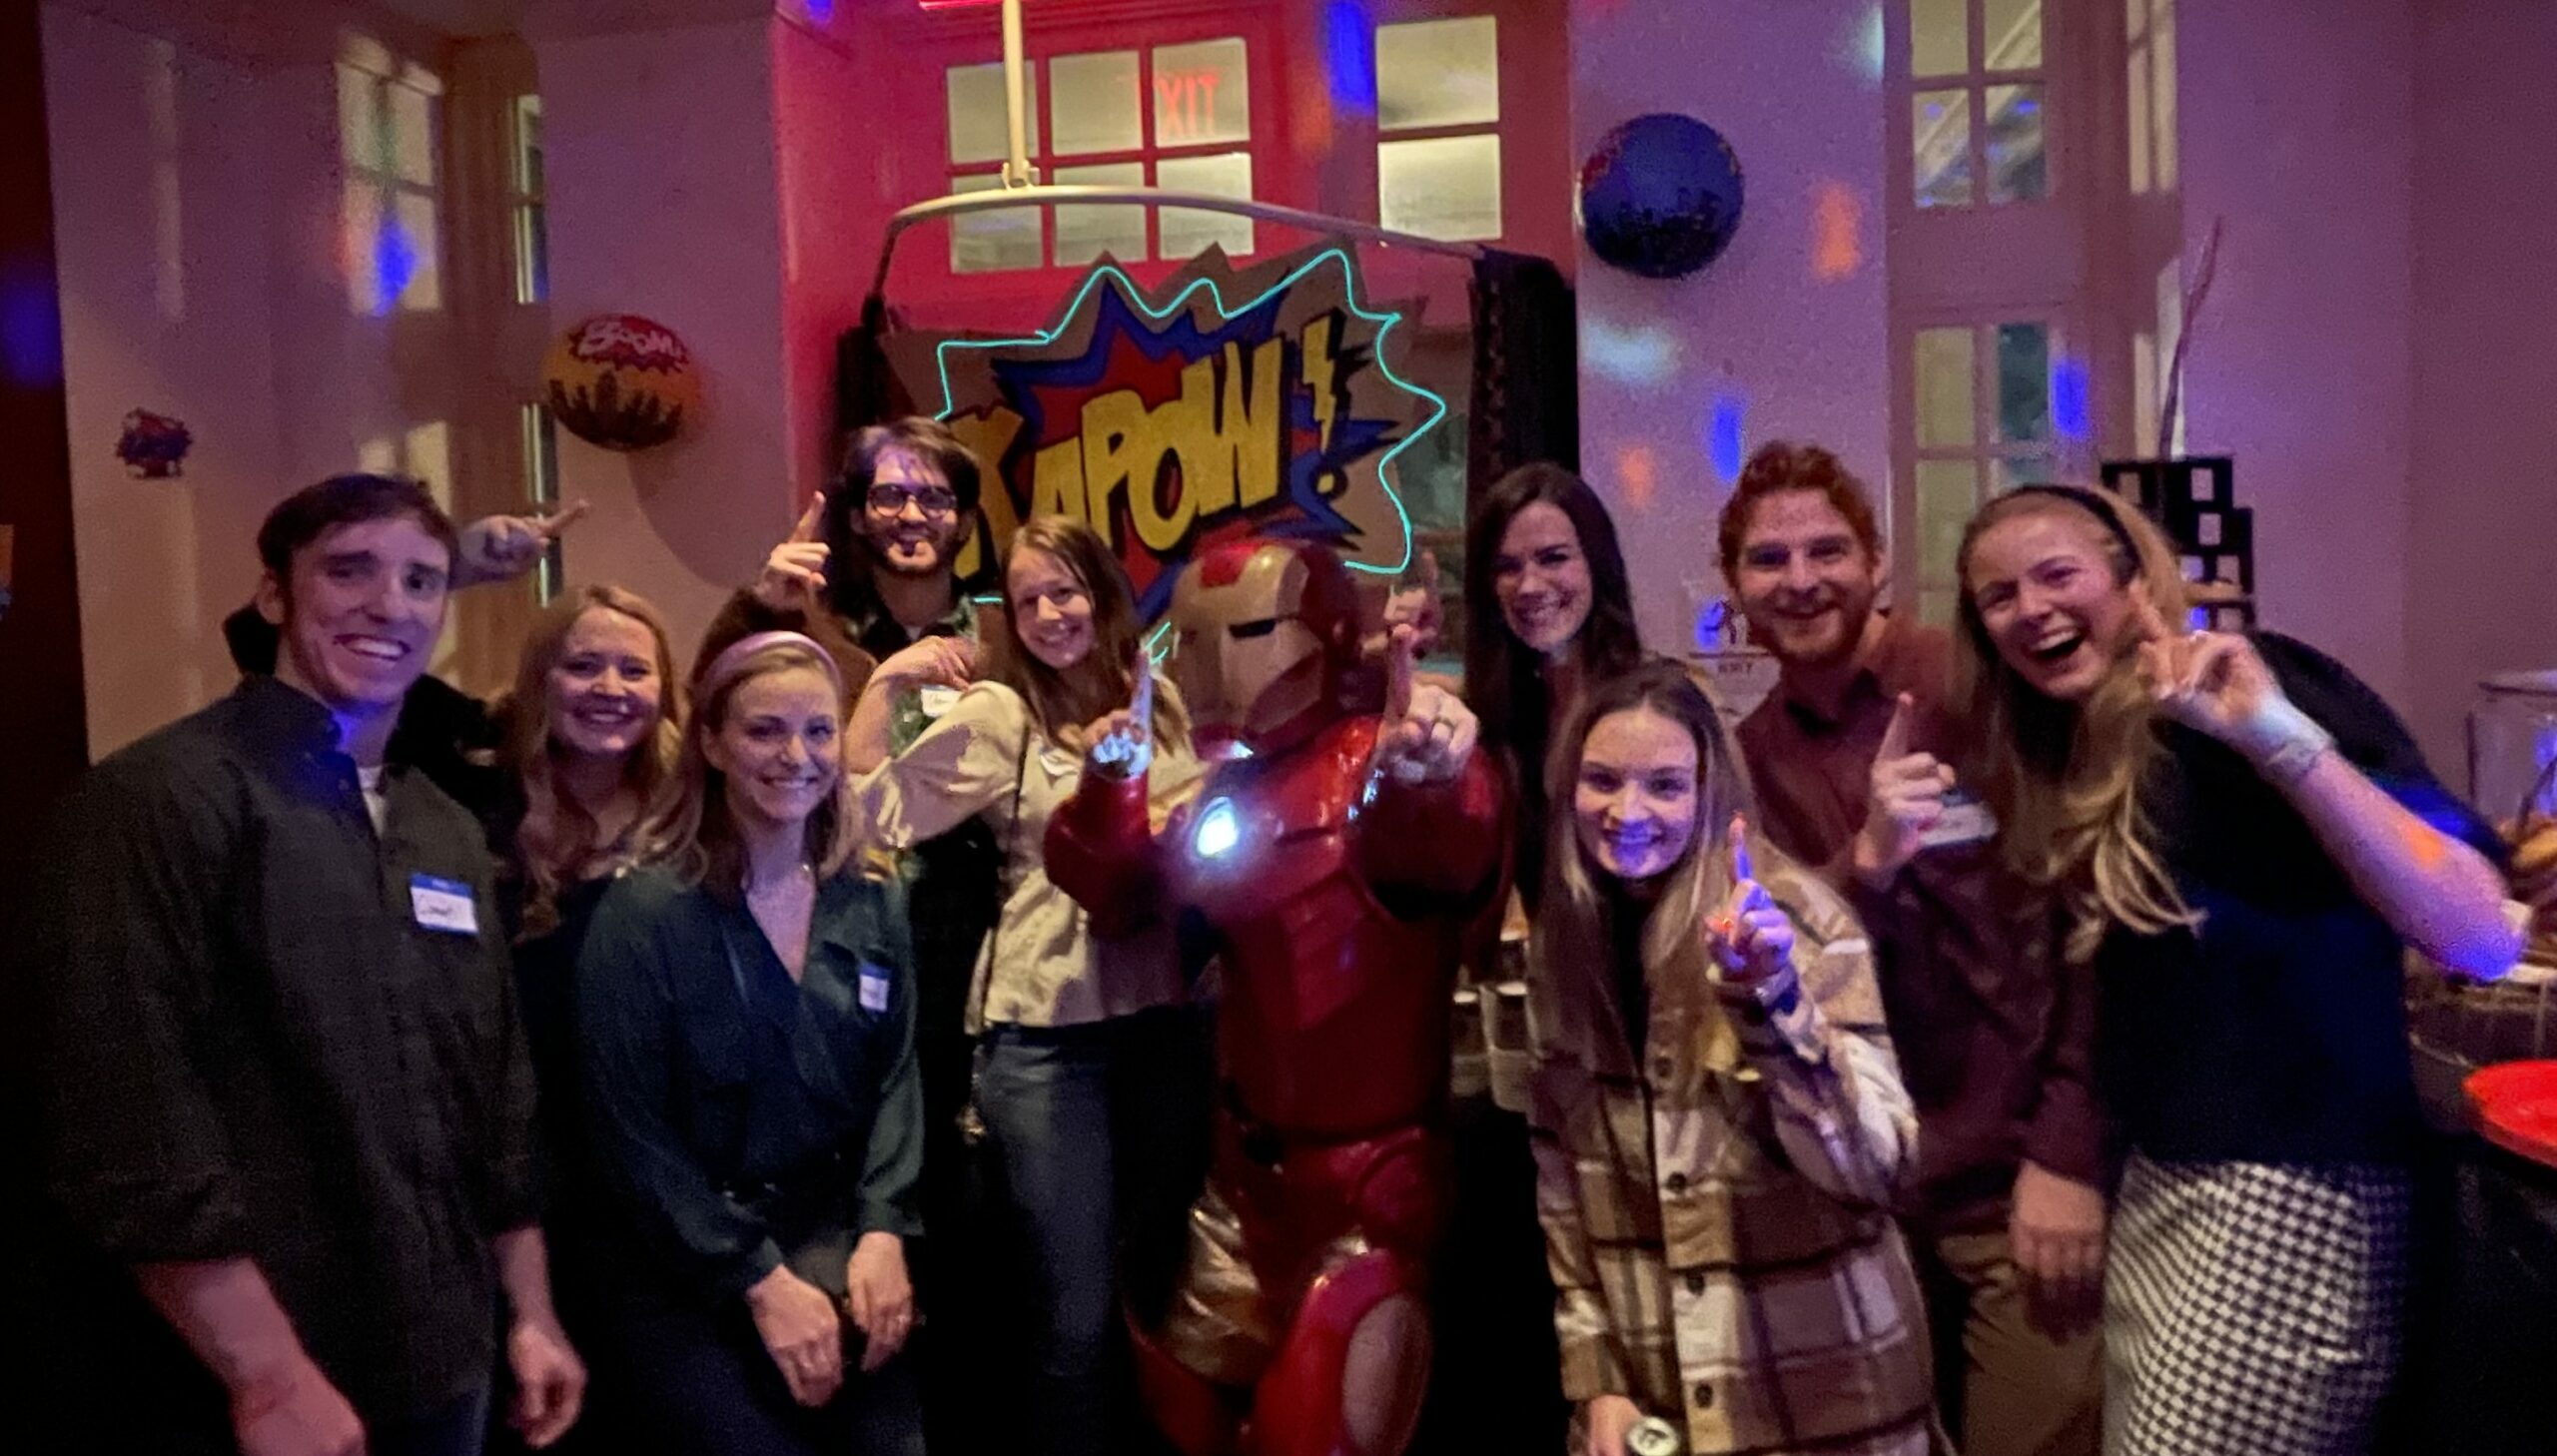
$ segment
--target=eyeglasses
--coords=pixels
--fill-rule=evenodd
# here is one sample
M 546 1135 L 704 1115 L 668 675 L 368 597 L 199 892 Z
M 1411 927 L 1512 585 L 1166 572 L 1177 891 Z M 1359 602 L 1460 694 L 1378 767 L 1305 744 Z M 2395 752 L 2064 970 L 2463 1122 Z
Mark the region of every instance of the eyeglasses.
M 874 483 L 867 489 L 866 502 L 869 510 L 890 516 L 900 515 L 911 502 L 929 516 L 953 514 L 957 508 L 957 497 L 949 487 L 937 485 L 911 487 L 890 483 Z

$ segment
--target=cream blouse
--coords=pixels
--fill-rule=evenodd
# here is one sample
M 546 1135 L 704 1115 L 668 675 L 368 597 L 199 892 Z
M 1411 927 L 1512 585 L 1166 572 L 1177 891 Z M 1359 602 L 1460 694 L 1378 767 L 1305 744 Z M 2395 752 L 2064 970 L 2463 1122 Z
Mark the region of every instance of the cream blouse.
M 977 817 L 987 820 L 1003 853 L 1001 912 L 978 961 L 968 1000 L 971 1035 L 990 1023 L 1043 1027 L 1079 1025 L 1179 1002 L 1187 997 L 1171 923 L 1153 923 L 1123 940 L 1095 937 L 1083 909 L 1048 880 L 1043 849 L 1050 818 L 1079 784 L 1084 756 L 1042 733 L 1019 694 L 1001 683 L 974 683 L 904 751 L 854 781 L 851 795 L 864 842 L 902 851 Z M 1149 778 L 1156 825 L 1198 788 L 1206 768 L 1194 755 L 1159 744 Z M 1016 814 L 1014 787 L 1017 763 L 1022 781 Z

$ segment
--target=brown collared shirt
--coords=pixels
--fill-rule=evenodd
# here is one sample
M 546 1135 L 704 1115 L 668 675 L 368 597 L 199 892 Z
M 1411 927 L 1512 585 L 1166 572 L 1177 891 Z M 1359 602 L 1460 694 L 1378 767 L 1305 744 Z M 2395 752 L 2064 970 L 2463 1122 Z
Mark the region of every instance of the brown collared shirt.
M 1737 730 L 1768 834 L 1847 893 L 1873 938 L 1890 1026 L 1922 1127 L 1920 1164 L 1910 1210 L 1952 1223 L 2000 1217 L 2020 1159 L 2099 1186 L 2106 1177 L 2105 1129 L 2094 1092 L 2094 991 L 2088 972 L 2061 964 L 2049 909 L 2000 867 L 1995 841 L 1923 851 L 1885 892 L 1865 890 L 1846 868 L 1852 841 L 1864 818 L 1871 767 L 1901 692 L 1914 698 L 1913 747 L 1952 761 L 1960 738 L 1948 708 L 1951 642 L 1943 631 L 1894 618 L 1832 715 L 1781 686 Z

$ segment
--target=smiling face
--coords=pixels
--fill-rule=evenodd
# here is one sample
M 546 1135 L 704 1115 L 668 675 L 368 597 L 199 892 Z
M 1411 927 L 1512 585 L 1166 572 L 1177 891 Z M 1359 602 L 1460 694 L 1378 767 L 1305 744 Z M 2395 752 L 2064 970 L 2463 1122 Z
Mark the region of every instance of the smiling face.
M 2036 691 L 2055 699 L 2078 703 L 2093 693 L 2135 639 L 2135 594 L 2140 580 L 2118 581 L 2110 532 L 2087 512 L 2063 504 L 2002 519 L 1982 532 L 1966 557 L 1963 588 L 2000 658 Z
M 1016 552 L 1008 572 L 1007 591 L 1012 620 L 1025 648 L 1040 662 L 1059 673 L 1071 670 L 1089 654 L 1095 642 L 1094 602 L 1089 589 L 1056 555 L 1026 546 Z
M 257 592 L 261 613 L 282 629 L 277 676 L 343 713 L 394 710 L 426 667 L 444 620 L 450 560 L 446 546 L 417 519 L 404 513 L 330 527 L 291 555 L 289 583 L 266 577 Z
M 1529 503 L 1512 516 L 1501 535 L 1494 561 L 1493 590 L 1505 623 L 1516 638 L 1532 652 L 1551 657 L 1568 649 L 1587 620 L 1592 600 L 1590 569 L 1581 541 L 1568 516 L 1557 506 L 1542 500 Z
M 575 755 L 620 758 L 648 742 L 660 717 L 663 682 L 658 670 L 656 637 L 643 622 L 606 606 L 586 608 L 569 628 L 546 678 L 548 721 L 553 748 Z
M 727 810 L 738 822 L 777 828 L 800 828 L 834 793 L 840 774 L 839 697 L 829 677 L 813 666 L 791 665 L 746 679 L 730 692 L 721 721 L 704 741 L 703 751 L 709 765 L 724 776 Z
M 1758 641 L 1785 663 L 1809 667 L 1832 664 L 1855 650 L 1863 636 L 1882 584 L 1881 564 L 1825 493 L 1810 489 L 1785 489 L 1763 497 L 1752 508 L 1738 555 L 1733 589 Z
M 868 540 L 882 569 L 903 576 L 929 576 L 949 571 L 964 519 L 945 475 L 936 465 L 908 448 L 892 447 L 878 455 L 866 497 L 859 503 L 858 528 Z
M 1615 878 L 1632 883 L 1652 881 L 1678 864 L 1694 841 L 1700 799 L 1699 758 L 1696 740 L 1680 722 L 1645 705 L 1609 713 L 1593 723 L 1584 741 L 1573 789 L 1573 810 L 1577 842 L 1590 863 Z

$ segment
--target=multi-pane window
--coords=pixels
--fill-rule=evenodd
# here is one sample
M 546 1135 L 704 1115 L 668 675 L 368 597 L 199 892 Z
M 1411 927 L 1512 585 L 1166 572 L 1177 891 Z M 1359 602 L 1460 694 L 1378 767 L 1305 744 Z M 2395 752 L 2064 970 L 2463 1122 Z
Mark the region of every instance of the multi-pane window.
M 518 305 L 546 302 L 548 290 L 542 108 L 538 95 L 523 95 L 513 98 L 510 114 L 510 199 L 514 271 L 513 298 Z
M 2045 79 L 2043 0 L 1908 0 L 1913 200 L 1919 208 L 1956 208 L 2043 200 L 2050 195 L 2048 89 Z
M 1254 196 L 1253 123 L 1249 46 L 1240 36 L 1193 42 L 1032 58 L 1027 71 L 1027 147 L 1039 174 L 1058 185 L 1147 186 L 1247 200 Z M 1054 209 L 1016 208 L 961 215 L 952 221 L 951 269 L 960 274 L 1081 266 L 1108 254 L 1124 262 L 1187 259 L 1215 243 L 1230 255 L 1249 255 L 1257 243 L 1252 219 L 1197 209 L 1149 209 L 1129 205 L 1058 205 Z M 952 192 L 998 190 L 1009 141 L 1002 65 L 988 63 L 948 68 L 945 93 Z
M 1920 328 L 1912 335 L 1910 375 L 1914 386 L 1914 444 L 1919 606 L 1922 619 L 1939 624 L 1950 622 L 1956 597 L 1955 559 L 1966 523 L 1986 498 L 2024 484 L 2060 479 L 2053 399 L 2056 333 L 2047 321 L 2019 320 L 1986 325 Z
M 1383 227 L 1444 240 L 1493 240 L 1503 236 L 1498 28 L 1495 16 L 1483 15 L 1378 25 L 1375 34 L 1378 220 Z
M 341 152 L 344 173 L 342 244 L 351 309 L 362 314 L 436 310 L 442 306 L 438 197 L 442 83 L 437 76 L 365 36 L 349 35 L 337 63 Z
M 2179 152 L 2177 137 L 2176 72 L 2174 0 L 2127 0 L 2127 97 L 2130 190 L 2134 194 L 2174 191 L 2178 184 Z

